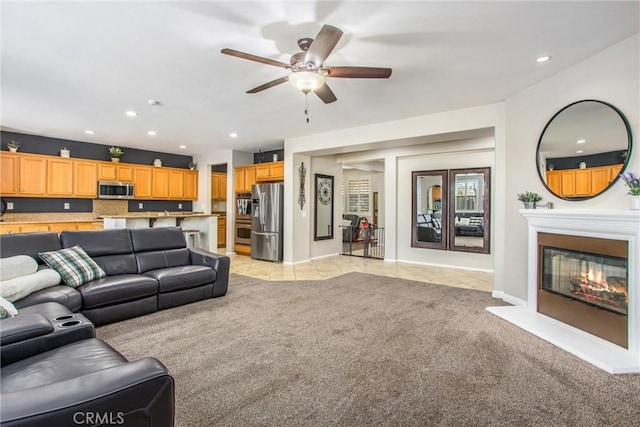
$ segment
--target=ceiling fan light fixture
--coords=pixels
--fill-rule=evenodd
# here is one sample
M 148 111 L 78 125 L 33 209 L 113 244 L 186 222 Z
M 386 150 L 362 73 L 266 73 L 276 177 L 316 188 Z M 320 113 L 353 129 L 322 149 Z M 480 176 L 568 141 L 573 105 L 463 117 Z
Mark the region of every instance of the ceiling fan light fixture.
M 320 88 L 324 84 L 325 80 L 324 76 L 316 72 L 308 71 L 298 71 L 292 73 L 289 77 L 289 82 L 297 89 L 304 93 L 312 92 Z

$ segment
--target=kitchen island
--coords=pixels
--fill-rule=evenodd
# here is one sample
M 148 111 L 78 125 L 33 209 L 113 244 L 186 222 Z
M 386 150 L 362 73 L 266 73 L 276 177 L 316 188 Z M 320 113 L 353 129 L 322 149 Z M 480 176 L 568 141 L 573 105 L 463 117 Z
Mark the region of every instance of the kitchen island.
M 188 212 L 160 212 L 154 213 L 148 212 L 146 213 L 134 213 L 118 215 L 106 215 L 101 217 L 104 221 L 104 228 L 107 229 L 129 228 L 127 229 L 158 227 L 174 227 L 178 226 L 184 230 L 197 230 L 200 234 L 200 247 L 207 250 L 214 251 L 217 249 L 217 220 L 219 215 L 215 214 L 194 213 Z

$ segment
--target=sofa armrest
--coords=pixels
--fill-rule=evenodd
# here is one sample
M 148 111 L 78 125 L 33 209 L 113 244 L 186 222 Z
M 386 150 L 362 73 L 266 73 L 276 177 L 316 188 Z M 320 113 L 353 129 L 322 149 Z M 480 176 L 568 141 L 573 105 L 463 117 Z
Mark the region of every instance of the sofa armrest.
M 200 248 L 189 248 L 191 261 L 192 265 L 201 265 L 208 266 L 216 270 L 216 280 L 214 284 L 213 297 L 223 296 L 227 293 L 230 265 L 230 258 L 224 255 L 216 254 Z
M 145 358 L 133 362 L 129 362 L 73 379 L 13 393 L 3 393 L 1 420 L 3 426 L 23 425 L 27 423 L 32 426 L 68 426 L 86 424 L 137 426 L 143 425 L 166 427 L 174 425 L 174 381 L 165 366 L 154 358 Z
M 0 345 L 4 346 L 48 334 L 54 331 L 54 328 L 50 321 L 40 314 L 32 313 L 9 318 L 2 320 L 0 325 L 2 332 L 0 336 Z

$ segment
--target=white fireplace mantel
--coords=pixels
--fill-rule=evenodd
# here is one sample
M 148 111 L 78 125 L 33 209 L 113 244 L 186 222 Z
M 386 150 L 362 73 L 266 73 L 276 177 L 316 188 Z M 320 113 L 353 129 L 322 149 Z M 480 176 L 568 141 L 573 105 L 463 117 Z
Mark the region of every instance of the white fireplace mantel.
M 612 374 L 627 373 L 640 373 L 640 211 L 599 210 L 539 209 L 522 209 L 518 211 L 528 220 L 528 254 L 527 299 L 526 306 L 513 306 L 487 307 L 488 311 L 536 335 L 594 365 Z M 538 256 L 537 233 L 550 233 L 628 241 L 628 349 L 624 348 L 537 312 L 537 274 Z

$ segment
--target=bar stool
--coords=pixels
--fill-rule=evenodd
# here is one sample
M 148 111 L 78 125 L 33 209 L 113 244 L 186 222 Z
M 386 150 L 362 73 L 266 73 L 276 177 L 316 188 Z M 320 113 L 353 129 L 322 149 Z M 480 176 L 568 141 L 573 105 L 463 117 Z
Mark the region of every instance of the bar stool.
M 200 237 L 200 231 L 196 229 L 183 229 L 182 231 L 184 235 L 186 241 L 187 247 L 200 247 L 201 242 Z

